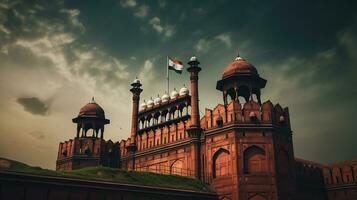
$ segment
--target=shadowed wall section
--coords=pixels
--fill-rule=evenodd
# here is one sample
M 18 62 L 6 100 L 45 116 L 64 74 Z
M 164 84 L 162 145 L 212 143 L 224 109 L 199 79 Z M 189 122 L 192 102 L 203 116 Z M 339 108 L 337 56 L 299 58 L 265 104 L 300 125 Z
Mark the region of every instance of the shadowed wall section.
M 185 200 L 189 199 L 202 200 L 218 200 L 218 197 L 214 193 L 200 192 L 185 190 L 173 189 L 154 187 L 115 183 L 99 181 L 93 181 L 76 179 L 55 177 L 38 175 L 33 175 L 10 172 L 0 172 L 0 199 L 3 200 L 155 200 Z

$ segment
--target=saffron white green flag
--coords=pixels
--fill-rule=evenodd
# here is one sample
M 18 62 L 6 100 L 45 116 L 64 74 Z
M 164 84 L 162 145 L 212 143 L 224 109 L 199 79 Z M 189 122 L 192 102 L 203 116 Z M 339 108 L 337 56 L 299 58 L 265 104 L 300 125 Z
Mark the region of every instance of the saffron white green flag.
M 168 57 L 168 69 L 171 70 L 175 71 L 177 73 L 181 74 L 183 70 L 183 65 L 181 61 Z

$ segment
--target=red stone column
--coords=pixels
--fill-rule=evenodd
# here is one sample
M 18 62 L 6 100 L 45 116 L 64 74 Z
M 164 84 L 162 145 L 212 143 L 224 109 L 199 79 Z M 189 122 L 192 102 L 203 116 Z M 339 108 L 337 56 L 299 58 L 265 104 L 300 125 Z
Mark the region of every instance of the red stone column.
M 198 74 L 201 70 L 201 68 L 197 65 L 201 63 L 199 63 L 196 57 L 191 57 L 190 61 L 187 63 L 191 66 L 187 69 L 189 73 L 190 71 L 191 90 L 191 127 L 198 127 L 200 126 L 199 117 L 200 119 L 199 112 L 199 105 L 198 86 Z
M 129 90 L 132 92 L 133 96 L 132 98 L 133 102 L 132 107 L 132 116 L 131 135 L 129 147 L 128 145 L 127 148 L 129 155 L 128 162 L 129 162 L 128 166 L 129 170 L 134 170 L 135 166 L 135 159 L 134 161 L 135 156 L 134 155 L 137 149 L 136 145 L 136 141 L 135 139 L 137 134 L 138 126 L 138 116 L 139 108 L 140 94 L 143 90 L 140 88 L 142 85 L 138 79 L 135 79 L 133 83 L 131 84 L 132 88 Z
M 138 114 L 139 108 L 140 92 L 143 90 L 139 88 L 133 88 L 130 90 L 133 94 L 133 99 L 132 97 L 133 102 L 132 107 L 132 115 L 131 132 L 131 137 L 130 144 L 135 144 L 135 137 L 137 132 L 138 126 Z
M 191 125 L 187 130 L 188 133 L 191 138 L 192 146 L 191 145 L 192 151 L 192 155 L 191 153 L 192 158 L 195 177 L 198 179 L 201 179 L 201 143 L 200 141 L 202 130 L 200 126 L 199 105 L 198 84 L 198 74 L 201 70 L 201 69 L 198 65 L 200 64 L 199 63 L 196 57 L 191 57 L 189 62 L 187 63 L 191 66 L 187 69 L 189 73 L 190 71 L 191 91 Z

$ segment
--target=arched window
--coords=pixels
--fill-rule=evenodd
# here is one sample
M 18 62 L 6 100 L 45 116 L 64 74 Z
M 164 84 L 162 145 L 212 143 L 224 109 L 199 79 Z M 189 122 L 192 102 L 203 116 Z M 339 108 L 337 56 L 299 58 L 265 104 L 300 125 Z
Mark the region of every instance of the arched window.
M 231 173 L 231 167 L 229 151 L 225 149 L 220 149 L 214 154 L 213 159 L 213 178 L 230 175 Z
M 250 147 L 244 151 L 244 173 L 257 173 L 266 172 L 267 168 L 267 166 L 265 152 L 264 150 L 256 146 L 252 146 Z

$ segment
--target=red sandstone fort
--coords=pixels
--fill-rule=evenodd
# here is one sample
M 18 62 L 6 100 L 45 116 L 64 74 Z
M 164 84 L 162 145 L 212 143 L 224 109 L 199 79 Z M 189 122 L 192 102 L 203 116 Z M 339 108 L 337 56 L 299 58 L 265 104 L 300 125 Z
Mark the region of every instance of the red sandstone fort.
M 269 101 L 261 102 L 261 91 L 268 81 L 261 77 L 254 66 L 239 56 L 225 67 L 221 79 L 217 82 L 216 89 L 222 92 L 223 102 L 218 104 L 214 109 L 204 109 L 204 115 L 200 117 L 199 104 L 198 77 L 201 70 L 200 64 L 196 57 L 190 58 L 187 69 L 190 75 L 190 90 L 185 87 L 143 103 L 139 106 L 142 83 L 136 78 L 131 85 L 132 101 L 132 116 L 130 137 L 120 142 L 105 141 L 103 137 L 105 125 L 111 122 L 105 118 L 104 111 L 94 100 L 81 108 L 77 117 L 72 120 L 77 126 L 76 138 L 60 143 L 56 168 L 58 170 L 70 170 L 101 165 L 129 170 L 146 171 L 157 173 L 174 174 L 196 178 L 212 186 L 222 200 L 281 200 L 298 199 L 302 200 L 337 199 L 357 200 L 357 161 L 348 161 L 328 165 L 316 163 L 297 158 L 294 155 L 289 112 L 288 108 Z

